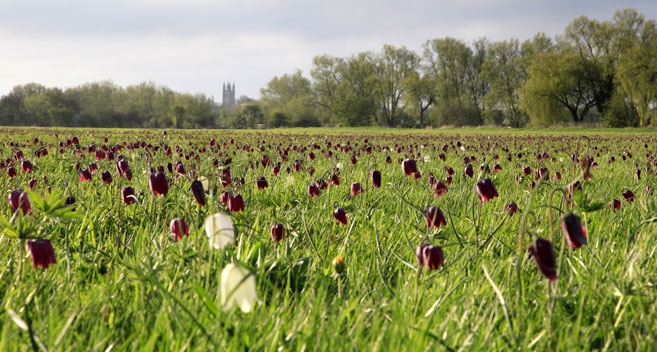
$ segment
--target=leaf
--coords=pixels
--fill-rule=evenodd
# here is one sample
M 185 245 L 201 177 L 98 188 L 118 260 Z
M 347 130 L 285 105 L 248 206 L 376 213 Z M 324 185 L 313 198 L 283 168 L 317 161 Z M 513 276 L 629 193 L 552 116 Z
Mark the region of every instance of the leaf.
M 9 309 L 7 310 L 11 318 L 18 327 L 25 331 L 28 331 L 29 329 L 27 323 L 19 317 L 17 313 L 16 313 L 11 309 Z
M 216 305 L 212 300 L 207 293 L 202 287 L 199 283 L 195 287 L 195 288 L 197 292 L 203 299 L 206 306 L 212 315 L 215 316 L 218 314 L 218 309 Z

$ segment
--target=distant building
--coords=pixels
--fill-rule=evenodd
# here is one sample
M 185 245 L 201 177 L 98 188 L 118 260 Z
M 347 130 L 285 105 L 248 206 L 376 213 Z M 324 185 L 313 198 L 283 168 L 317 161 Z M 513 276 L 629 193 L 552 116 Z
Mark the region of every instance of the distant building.
M 226 84 L 225 82 L 223 85 L 222 109 L 230 111 L 236 107 L 235 90 L 235 83 L 233 82 L 231 87 L 231 83 Z

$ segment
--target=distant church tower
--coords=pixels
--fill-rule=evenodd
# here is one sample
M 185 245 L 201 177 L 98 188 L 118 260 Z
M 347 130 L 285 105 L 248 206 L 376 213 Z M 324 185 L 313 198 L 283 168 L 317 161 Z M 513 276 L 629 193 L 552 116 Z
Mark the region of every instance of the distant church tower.
M 222 108 L 226 110 L 231 110 L 236 107 L 235 92 L 235 85 L 233 81 L 231 88 L 231 83 L 226 84 L 225 82 L 223 86 Z

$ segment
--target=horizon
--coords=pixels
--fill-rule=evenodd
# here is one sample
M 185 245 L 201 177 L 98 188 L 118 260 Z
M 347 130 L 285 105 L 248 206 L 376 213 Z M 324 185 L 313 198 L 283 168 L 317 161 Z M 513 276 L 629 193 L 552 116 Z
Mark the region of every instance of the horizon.
M 384 44 L 403 46 L 420 53 L 423 42 L 434 38 L 453 37 L 469 43 L 482 36 L 494 41 L 516 38 L 523 41 L 542 31 L 551 37 L 563 32 L 565 26 L 580 15 L 602 21 L 610 19 L 616 10 L 629 7 L 652 19 L 657 18 L 657 4 L 646 1 L 628 1 L 620 7 L 612 1 L 595 2 L 589 1 L 565 6 L 566 1 L 552 2 L 506 0 L 493 4 L 489 1 L 471 0 L 449 5 L 416 0 L 399 9 L 390 0 L 382 4 L 370 0 L 354 4 L 343 2 L 316 5 L 295 1 L 273 4 L 258 0 L 235 4 L 223 1 L 218 4 L 204 0 L 194 0 L 181 5 L 169 0 L 118 1 L 90 4 L 77 0 L 71 0 L 63 5 L 42 1 L 0 4 L 0 38 L 6 46 L 0 56 L 3 79 L 0 83 L 0 96 L 9 93 L 14 86 L 35 82 L 49 87 L 70 88 L 90 82 L 109 80 L 123 87 L 151 81 L 181 93 L 204 94 L 220 103 L 223 82 L 236 82 L 236 99 L 243 95 L 256 99 L 260 98 L 260 91 L 271 79 L 299 69 L 308 77 L 314 56 L 325 54 L 342 57 L 365 51 L 379 51 Z

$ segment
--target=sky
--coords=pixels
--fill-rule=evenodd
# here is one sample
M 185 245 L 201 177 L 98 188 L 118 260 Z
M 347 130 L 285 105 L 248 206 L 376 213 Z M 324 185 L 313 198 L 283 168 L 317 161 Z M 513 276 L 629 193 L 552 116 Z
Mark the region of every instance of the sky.
M 476 0 L 363 0 L 304 0 L 231 0 L 0 0 L 0 96 L 8 94 L 15 85 L 36 82 L 51 87 L 72 88 L 86 82 L 110 80 L 122 86 L 151 81 L 180 92 L 201 93 L 221 101 L 223 82 L 235 82 L 237 94 L 257 98 L 261 89 L 274 77 L 300 70 L 309 78 L 313 57 L 319 55 L 348 56 L 364 50 L 378 51 L 385 44 L 408 47 L 421 54 L 422 44 L 428 40 L 449 36 L 470 42 L 483 36 L 493 41 L 515 38 L 525 41 L 541 31 L 553 36 L 562 33 L 565 26 L 581 14 L 599 20 L 609 20 L 617 9 L 631 7 L 652 19 L 657 19 L 657 0 L 626 0 L 622 1 L 596 0 L 567 1 L 503 0 L 494 1 Z

